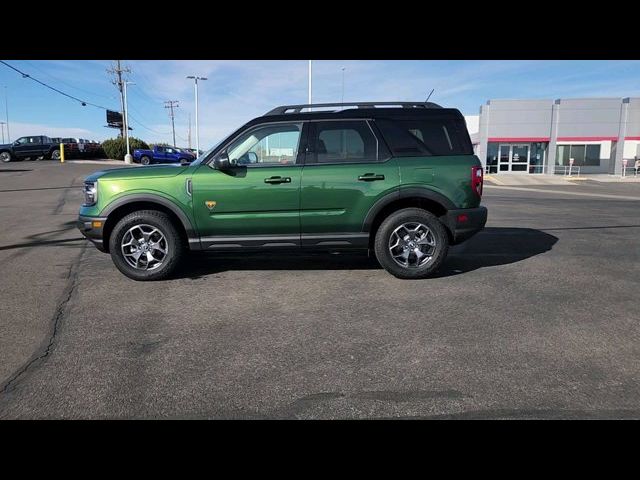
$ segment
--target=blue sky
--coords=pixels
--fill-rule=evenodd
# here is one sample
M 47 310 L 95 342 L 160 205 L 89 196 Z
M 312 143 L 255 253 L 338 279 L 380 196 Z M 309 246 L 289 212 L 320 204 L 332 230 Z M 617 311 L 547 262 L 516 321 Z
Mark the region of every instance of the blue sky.
M 640 61 L 314 61 L 313 102 L 340 101 L 342 81 L 341 67 L 345 67 L 345 101 L 399 100 L 422 101 L 434 87 L 432 100 L 442 105 L 459 108 L 465 115 L 477 115 L 479 106 L 489 99 L 506 98 L 555 98 L 640 96 Z M 281 104 L 307 103 L 307 61 L 199 61 L 187 60 L 165 61 L 138 61 L 124 61 L 132 70 L 129 79 L 137 84 L 129 88 L 130 120 L 134 135 L 150 142 L 171 142 L 171 124 L 163 101 L 179 100 L 176 118 L 177 145 L 187 146 L 188 113 L 194 118 L 194 102 L 193 83 L 184 76 L 195 74 L 209 78 L 200 87 L 200 128 L 201 148 L 207 148 L 245 122 Z M 0 64 L 0 86 L 7 86 L 11 137 L 40 133 L 52 136 L 73 136 L 99 140 L 115 136 L 116 130 L 105 128 L 105 111 L 91 106 L 83 106 L 28 79 Z M 40 80 L 81 99 L 119 111 L 119 95 L 106 71 L 112 60 L 67 60 L 61 61 L 13 60 L 8 63 Z M 4 92 L 0 90 L 0 121 L 4 121 Z

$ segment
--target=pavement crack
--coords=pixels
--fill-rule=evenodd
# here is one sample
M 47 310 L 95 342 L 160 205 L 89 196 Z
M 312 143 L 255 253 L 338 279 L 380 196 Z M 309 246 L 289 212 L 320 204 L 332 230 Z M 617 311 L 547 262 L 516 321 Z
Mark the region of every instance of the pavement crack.
M 67 313 L 67 306 L 73 295 L 78 284 L 79 271 L 87 245 L 85 243 L 82 247 L 79 255 L 69 268 L 69 272 L 67 276 L 67 283 L 51 321 L 51 332 L 47 340 L 45 340 L 28 361 L 18 369 L 9 377 L 7 381 L 0 385 L 0 394 L 10 392 L 18 381 L 32 369 L 32 367 L 44 361 L 50 354 L 54 346 L 59 330 L 61 322 Z

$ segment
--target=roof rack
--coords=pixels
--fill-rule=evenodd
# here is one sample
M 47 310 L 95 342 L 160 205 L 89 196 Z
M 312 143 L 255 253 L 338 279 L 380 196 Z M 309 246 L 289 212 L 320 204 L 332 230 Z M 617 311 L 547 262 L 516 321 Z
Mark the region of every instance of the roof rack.
M 302 109 L 307 109 L 321 107 L 337 107 L 354 106 L 358 108 L 375 108 L 378 106 L 398 106 L 404 108 L 443 108 L 439 105 L 431 102 L 354 102 L 350 103 L 332 103 L 310 104 L 288 105 L 276 107 L 263 116 L 282 115 L 289 113 L 300 113 Z

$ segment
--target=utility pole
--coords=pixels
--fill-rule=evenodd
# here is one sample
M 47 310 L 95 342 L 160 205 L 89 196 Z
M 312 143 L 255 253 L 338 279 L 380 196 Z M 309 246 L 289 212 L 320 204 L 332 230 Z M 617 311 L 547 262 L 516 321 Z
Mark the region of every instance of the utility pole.
M 2 130 L 2 142 L 4 145 L 5 141 L 4 130 L 4 124 L 5 126 L 6 122 L 0 122 L 0 126 Z
M 122 68 L 120 60 L 116 60 L 116 64 L 106 71 L 114 76 L 112 83 L 117 86 L 120 93 L 121 99 L 121 112 L 123 121 L 121 131 L 121 137 L 125 139 L 125 131 L 127 131 L 128 127 L 125 117 L 125 107 L 124 90 L 123 86 L 124 84 L 123 73 L 130 73 L 131 71 L 129 67 Z
M 8 101 L 7 86 L 4 86 L 5 92 L 5 112 L 6 116 L 7 136 L 7 142 L 10 143 L 11 141 L 9 127 L 8 103 Z
M 188 132 L 188 148 L 191 149 L 191 121 L 190 112 L 188 115 L 189 122 L 188 125 L 189 125 Z
M 172 125 L 173 138 L 173 142 L 172 146 L 176 146 L 175 132 L 174 117 L 175 116 L 174 112 L 174 108 L 179 108 L 178 101 L 173 100 L 169 100 L 171 101 L 165 101 L 165 108 L 169 109 L 170 111 L 169 115 L 171 119 Z
M 341 68 L 342 72 L 342 88 L 341 103 L 344 103 L 344 98 L 345 80 L 345 67 L 343 67 Z

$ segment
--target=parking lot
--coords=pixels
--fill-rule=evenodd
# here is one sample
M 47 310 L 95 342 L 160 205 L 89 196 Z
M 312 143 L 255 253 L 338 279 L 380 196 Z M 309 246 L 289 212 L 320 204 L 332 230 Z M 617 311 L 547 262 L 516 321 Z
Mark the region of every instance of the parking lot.
M 75 228 L 82 179 L 100 165 L 44 162 L 16 162 L 0 166 L 0 418 L 640 418 L 640 185 L 588 182 L 560 187 L 512 188 L 486 185 L 483 202 L 489 209 L 488 228 L 468 242 L 455 248 L 435 278 L 416 281 L 397 280 L 364 255 L 194 255 L 171 281 L 136 283 L 118 272 L 109 258 L 88 244 Z

